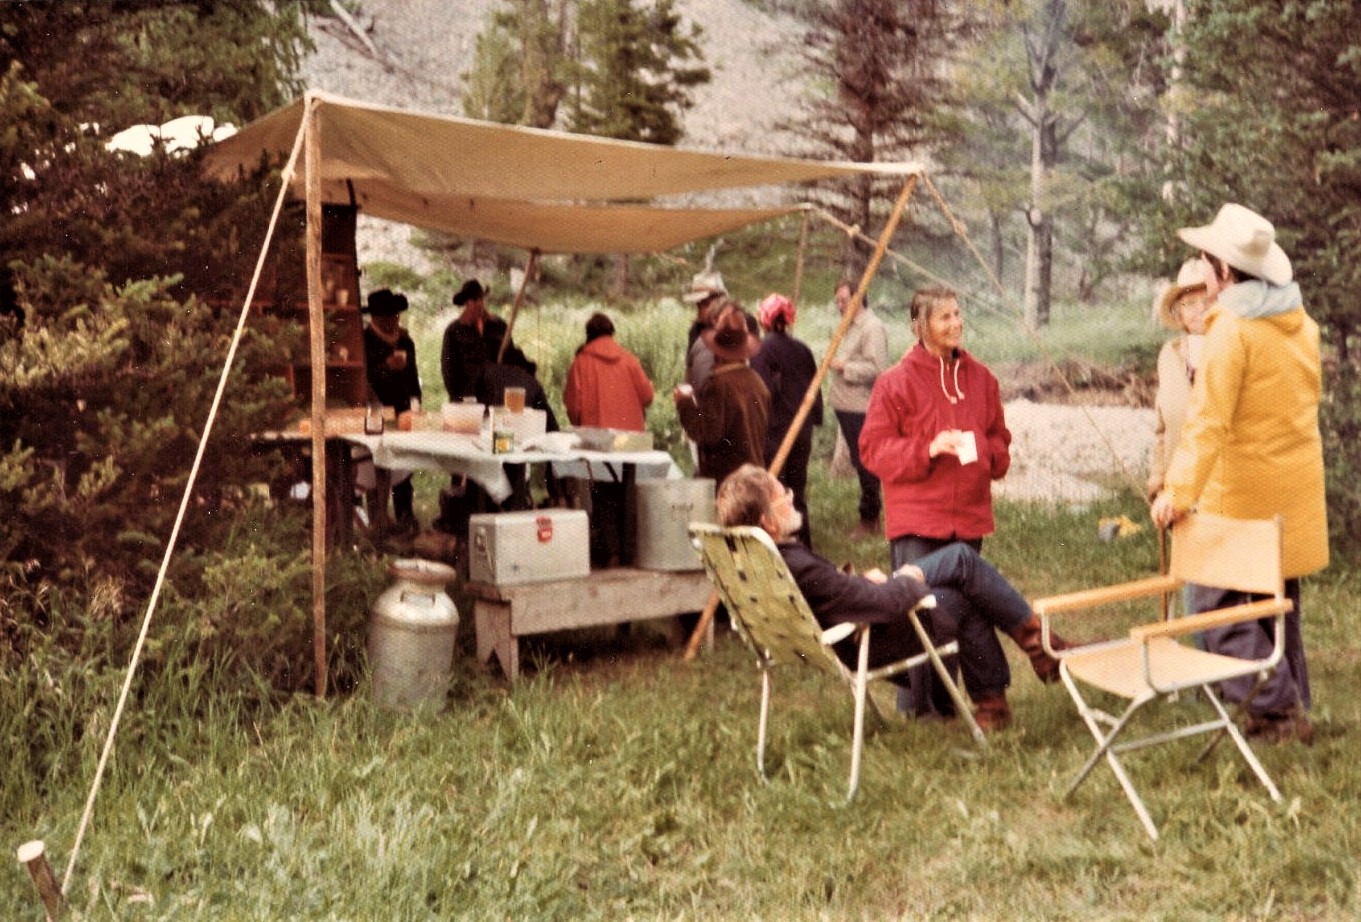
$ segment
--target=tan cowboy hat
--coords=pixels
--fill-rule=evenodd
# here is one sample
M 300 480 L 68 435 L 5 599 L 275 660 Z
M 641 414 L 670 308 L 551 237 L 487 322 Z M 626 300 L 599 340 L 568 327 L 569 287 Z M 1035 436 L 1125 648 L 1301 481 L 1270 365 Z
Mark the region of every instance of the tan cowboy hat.
M 717 295 L 726 296 L 728 293 L 721 274 L 715 271 L 698 273 L 692 279 L 690 289 L 681 299 L 688 303 L 697 304 Z
M 1195 248 L 1216 257 L 1234 268 L 1275 285 L 1285 285 L 1293 280 L 1293 271 L 1289 258 L 1275 240 L 1274 226 L 1266 219 L 1242 205 L 1229 203 L 1222 206 L 1212 223 L 1208 225 L 1181 229 L 1177 232 L 1180 239 Z
M 1174 315 L 1173 310 L 1179 299 L 1189 293 L 1206 289 L 1199 257 L 1187 260 L 1180 269 L 1174 283 L 1165 283 L 1153 303 L 1153 317 L 1168 329 L 1179 332 L 1184 331 L 1184 324 Z
M 759 332 L 753 332 L 753 328 L 759 329 L 754 319 L 737 304 L 728 304 L 720 310 L 711 327 L 700 334 L 705 344 L 718 359 L 727 362 L 746 361 L 757 353 L 761 346 Z

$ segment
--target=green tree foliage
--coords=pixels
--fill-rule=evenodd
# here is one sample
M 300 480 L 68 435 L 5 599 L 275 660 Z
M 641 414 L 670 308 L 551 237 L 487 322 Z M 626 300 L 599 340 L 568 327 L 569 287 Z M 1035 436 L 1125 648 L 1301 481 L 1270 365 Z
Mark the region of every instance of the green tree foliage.
M 1156 199 L 1162 126 L 1158 102 L 1165 78 L 1159 65 L 1165 53 L 1166 17 L 1141 0 L 1096 4 L 1066 4 L 1045 0 L 1027 0 L 974 9 L 987 25 L 955 74 L 961 104 L 954 113 L 964 124 L 963 143 L 941 151 L 943 171 L 962 178 L 961 200 L 987 212 L 994 272 L 1002 277 L 1007 253 L 1020 248 L 1030 220 L 1042 223 L 1053 240 L 1036 250 L 1050 250 L 1054 269 L 1036 292 L 1036 310 L 1055 295 L 1054 280 L 1074 279 L 1069 290 L 1082 301 L 1096 301 L 1100 284 L 1129 260 L 1133 231 Z
M 680 116 L 693 105 L 691 90 L 710 81 L 710 71 L 701 64 L 700 28 L 694 24 L 686 31 L 673 0 L 655 0 L 647 7 L 635 6 L 634 0 L 580 0 L 577 15 L 577 49 L 570 71 L 571 79 L 569 124 L 572 131 L 611 138 L 675 145 L 684 134 Z
M 96 575 L 143 582 L 159 561 L 213 394 L 241 295 L 251 274 L 272 197 L 259 182 L 238 187 L 204 181 L 194 158 L 159 151 L 144 159 L 106 150 L 106 137 L 134 123 L 158 124 L 184 114 L 205 114 L 239 124 L 269 110 L 299 88 L 293 78 L 305 41 L 301 3 L 123 2 L 32 2 L 0 5 L 0 43 L 7 65 L 0 77 L 0 178 L 0 258 L 18 314 L 0 316 L 0 508 L 0 565 L 12 578 L 73 580 Z M 239 482 L 250 458 L 244 434 L 278 419 L 285 405 L 283 383 L 260 372 L 290 333 L 249 339 L 214 437 L 184 540 L 212 543 L 229 483 Z
M 947 92 L 945 63 L 957 46 L 967 26 L 957 5 L 938 0 L 839 0 L 809 6 L 799 14 L 806 24 L 801 53 L 813 78 L 800 102 L 800 112 L 781 126 L 801 138 L 808 156 L 864 162 L 888 162 L 922 158 L 952 135 L 949 123 L 941 118 Z M 832 186 L 822 201 L 845 224 L 871 228 L 871 203 L 885 194 L 884 184 L 862 177 Z M 845 259 L 847 271 L 858 275 L 868 258 L 868 249 L 860 242 L 848 238 Z
M 1180 225 L 1206 223 L 1224 201 L 1237 201 L 1261 212 L 1276 224 L 1278 237 L 1291 257 L 1311 313 L 1325 325 L 1330 339 L 1345 359 L 1354 355 L 1353 339 L 1361 327 L 1361 262 L 1355 257 L 1361 242 L 1361 29 L 1361 3 L 1351 0 L 1266 4 L 1244 0 L 1207 0 L 1190 4 L 1182 42 L 1186 51 L 1182 84 L 1172 101 L 1181 126 L 1180 143 L 1168 152 L 1168 178 L 1173 192 L 1150 229 L 1152 249 L 1160 266 L 1175 266 L 1185 250 L 1172 232 Z
M 505 0 L 506 5 L 492 12 L 488 27 L 477 38 L 472 69 L 464 75 L 463 109 L 467 116 L 496 122 L 550 129 L 555 124 L 558 107 L 566 91 L 566 48 L 570 7 L 569 0 Z

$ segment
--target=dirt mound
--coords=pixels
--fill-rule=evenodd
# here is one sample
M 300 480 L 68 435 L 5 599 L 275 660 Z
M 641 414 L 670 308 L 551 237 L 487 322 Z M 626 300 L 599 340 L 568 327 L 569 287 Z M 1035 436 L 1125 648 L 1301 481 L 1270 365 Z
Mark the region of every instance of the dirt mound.
M 1140 371 L 1132 365 L 1113 367 L 1098 365 L 1077 359 L 1066 359 L 1058 362 L 1003 363 L 990 365 L 999 381 L 1004 401 L 1021 400 L 1052 404 L 1097 406 L 1152 407 L 1157 380 L 1152 372 Z

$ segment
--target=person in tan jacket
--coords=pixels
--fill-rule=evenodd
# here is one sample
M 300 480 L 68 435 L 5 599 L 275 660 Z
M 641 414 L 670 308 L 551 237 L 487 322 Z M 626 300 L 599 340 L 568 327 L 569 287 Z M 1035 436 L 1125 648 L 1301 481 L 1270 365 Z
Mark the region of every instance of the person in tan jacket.
M 883 323 L 866 305 L 858 311 L 842 338 L 836 355 L 829 364 L 830 376 L 829 400 L 848 448 L 850 459 L 858 477 L 860 489 L 858 508 L 859 522 L 851 531 L 851 537 L 857 539 L 880 536 L 879 522 L 882 505 L 881 487 L 878 478 L 865 467 L 860 456 L 859 440 L 874 383 L 888 366 L 887 332 Z M 856 287 L 849 281 L 842 280 L 835 289 L 837 311 L 844 316 L 850 307 Z
M 1163 343 L 1157 362 L 1157 389 L 1154 400 L 1155 422 L 1154 439 L 1150 449 L 1147 497 L 1151 503 L 1162 490 L 1164 479 L 1184 423 L 1195 377 L 1202 362 L 1206 314 L 1209 302 L 1199 258 L 1192 258 L 1183 264 L 1174 283 L 1166 286 L 1155 299 L 1153 309 L 1154 319 L 1167 328 L 1180 334 Z
M 1301 629 L 1300 577 L 1325 568 L 1329 558 L 1322 444 L 1317 418 L 1321 391 L 1320 333 L 1317 323 L 1306 314 L 1288 257 L 1274 241 L 1274 228 L 1268 220 L 1238 204 L 1225 204 L 1210 225 L 1181 229 L 1178 237 L 1199 251 L 1207 293 L 1214 302 L 1207 315 L 1204 353 L 1178 444 L 1151 515 L 1164 528 L 1193 509 L 1236 518 L 1282 517 L 1285 590 L 1294 607 L 1286 617 L 1285 654 L 1277 671 L 1247 704 L 1247 733 L 1256 739 L 1312 741 L 1311 692 Z M 1271 627 L 1251 622 L 1206 631 L 1206 649 L 1231 656 L 1258 658 L 1271 650 Z M 1242 594 L 1216 587 L 1193 586 L 1192 611 L 1207 611 L 1246 601 Z M 1256 680 L 1250 677 L 1225 684 L 1224 698 L 1243 703 Z

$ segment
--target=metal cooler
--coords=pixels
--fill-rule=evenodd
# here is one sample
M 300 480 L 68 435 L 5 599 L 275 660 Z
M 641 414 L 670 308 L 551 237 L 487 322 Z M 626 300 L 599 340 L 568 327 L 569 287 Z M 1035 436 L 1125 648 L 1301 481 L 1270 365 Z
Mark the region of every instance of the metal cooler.
M 550 581 L 588 576 L 590 572 L 588 522 L 587 514 L 584 510 L 545 509 L 500 513 L 471 515 L 469 522 L 469 577 L 471 581 L 501 586 Z

